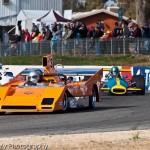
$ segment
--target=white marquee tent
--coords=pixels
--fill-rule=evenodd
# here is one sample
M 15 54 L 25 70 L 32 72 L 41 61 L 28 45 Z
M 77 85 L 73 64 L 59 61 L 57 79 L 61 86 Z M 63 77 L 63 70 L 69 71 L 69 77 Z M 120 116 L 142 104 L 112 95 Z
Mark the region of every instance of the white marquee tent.
M 40 10 L 21 10 L 18 15 L 17 17 L 17 21 L 22 21 L 36 19 L 45 15 L 49 13 L 49 10 L 44 10 L 46 11 Z
M 39 25 L 39 29 L 40 31 L 42 27 L 42 23 L 47 23 L 62 22 L 66 22 L 71 21 L 67 19 L 62 16 L 59 11 L 49 10 L 21 10 L 17 16 L 17 22 L 21 22 L 22 29 L 28 29 L 30 33 L 32 28 L 32 23 L 34 22 L 38 27 Z M 20 34 L 18 28 L 16 28 L 16 34 Z
M 44 16 L 38 18 L 37 21 L 40 21 L 45 23 L 48 22 L 54 23 L 55 22 L 69 22 L 70 20 L 66 18 L 65 19 L 62 15 L 61 17 L 61 14 L 56 11 L 52 10 L 46 15 L 42 15 Z
M 23 29 L 28 29 L 29 31 L 30 33 L 32 28 L 32 23 L 35 22 L 36 19 L 43 16 L 47 15 L 50 11 L 48 10 L 42 11 L 44 10 L 21 10 L 18 15 L 17 18 L 17 22 L 20 21 L 21 21 L 22 30 Z

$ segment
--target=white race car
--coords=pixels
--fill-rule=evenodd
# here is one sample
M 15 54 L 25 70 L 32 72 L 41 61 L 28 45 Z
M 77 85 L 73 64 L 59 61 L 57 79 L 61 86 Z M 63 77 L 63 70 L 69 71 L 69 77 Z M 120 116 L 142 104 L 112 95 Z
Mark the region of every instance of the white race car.
M 13 76 L 13 73 L 12 72 L 8 72 L 10 71 L 6 69 L 8 68 L 4 69 L 1 68 L 0 71 L 0 85 L 3 85 L 9 82 L 11 78 L 12 80 Z

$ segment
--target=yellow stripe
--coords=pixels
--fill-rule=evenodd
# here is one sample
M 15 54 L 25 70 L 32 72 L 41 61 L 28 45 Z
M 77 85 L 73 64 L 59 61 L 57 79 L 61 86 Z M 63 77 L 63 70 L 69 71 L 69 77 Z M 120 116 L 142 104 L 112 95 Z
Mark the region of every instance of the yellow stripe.
M 133 70 L 129 69 L 121 68 L 118 70 L 121 72 L 131 72 Z M 103 71 L 110 71 L 111 68 L 103 68 Z
M 117 85 L 120 85 L 120 79 L 118 78 L 116 78 Z
M 138 88 L 129 88 L 126 90 L 131 91 L 140 91 L 142 89 Z

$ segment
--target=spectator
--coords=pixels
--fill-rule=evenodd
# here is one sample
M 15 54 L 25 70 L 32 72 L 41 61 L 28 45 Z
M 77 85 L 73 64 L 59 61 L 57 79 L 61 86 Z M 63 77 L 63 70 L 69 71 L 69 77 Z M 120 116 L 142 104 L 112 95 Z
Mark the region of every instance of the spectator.
M 112 53 L 117 54 L 118 52 L 119 44 L 118 46 L 119 42 L 118 44 L 118 38 L 117 40 L 118 36 L 119 38 L 120 30 L 118 22 L 115 22 L 115 26 L 113 32 L 113 44 L 112 42 L 113 46 L 113 50 Z
M 118 22 L 115 22 L 115 27 L 113 31 L 113 37 L 117 38 L 119 36 L 120 30 Z
M 42 28 L 42 41 L 45 41 L 46 33 L 46 29 L 44 28 Z
M 21 46 L 21 51 L 23 51 L 24 53 L 25 49 L 24 39 L 25 35 L 25 30 L 23 30 L 25 29 L 21 30 L 21 44 L 20 42 Z
M 104 25 L 104 21 L 103 20 L 99 20 L 98 23 L 98 25 L 99 29 L 103 31 L 103 33 L 105 28 Z
M 140 44 L 139 38 L 141 38 L 142 34 L 141 30 L 137 24 L 134 25 L 134 30 L 133 34 L 135 41 L 135 51 L 136 55 L 138 52 L 139 54 Z
M 75 24 L 74 29 L 75 34 L 75 38 L 79 39 L 80 37 L 79 29 L 81 26 L 80 22 L 77 21 Z
M 62 40 L 72 39 L 73 38 L 72 34 L 73 36 L 73 32 L 71 28 L 66 26 L 65 27 L 65 33 L 62 38 Z
M 86 52 L 86 46 L 85 48 L 86 43 L 86 39 L 85 39 L 87 36 L 88 31 L 86 26 L 83 22 L 80 28 L 79 27 L 78 33 L 80 33 L 80 40 L 77 41 L 79 41 L 79 45 L 81 45 L 81 49 L 83 54 L 87 53 Z
M 87 36 L 87 32 L 88 32 L 87 28 L 85 24 L 82 24 L 78 31 L 80 34 L 81 39 L 82 38 L 86 38 Z
M 32 39 L 33 39 L 38 36 L 39 32 L 40 33 L 38 28 L 35 24 L 34 22 L 32 25 L 32 30 L 30 31 L 32 31 L 31 35 Z
M 101 52 L 100 46 L 99 43 L 100 45 L 99 40 L 100 36 L 101 38 L 100 29 L 97 27 L 96 26 L 93 34 L 94 40 L 94 44 L 96 52 L 96 53 L 98 56 Z
M 65 49 L 70 53 L 68 54 L 72 54 L 73 50 L 72 52 L 73 47 L 71 46 L 73 46 L 70 40 L 71 39 L 73 38 L 73 29 L 72 31 L 71 27 L 69 27 L 65 26 L 65 33 L 62 38 L 62 39 L 64 42 L 63 43 L 65 47 Z
M 129 38 L 133 39 L 134 37 L 134 27 L 132 25 L 129 29 Z
M 150 29 L 148 24 L 146 24 L 142 27 L 141 27 L 143 31 L 142 38 L 143 38 L 144 46 L 143 47 L 145 51 L 148 51 L 149 49 L 149 41 L 148 37 L 149 39 Z
M 124 52 L 126 53 L 130 53 L 129 46 L 129 38 L 130 32 L 128 26 L 128 22 L 125 22 L 123 26 L 123 32 L 124 46 Z
M 52 34 L 51 45 L 52 53 L 53 51 L 56 55 L 57 53 L 57 44 L 55 32 L 53 30 Z
M 19 35 L 15 34 L 14 34 L 10 36 L 9 41 L 11 44 L 8 50 L 7 51 L 7 55 L 11 55 L 9 56 L 16 55 L 17 53 L 17 56 L 19 52 L 18 49 L 18 43 L 20 40 L 20 39 Z
M 61 45 L 61 41 L 60 41 L 62 38 L 62 30 L 60 25 L 57 25 L 57 31 L 55 33 L 57 45 L 57 54 L 62 54 Z
M 28 29 L 25 30 L 24 41 L 24 55 L 29 55 L 30 53 L 30 47 L 29 43 L 31 40 L 31 36 L 29 32 L 28 33 Z
M 94 39 L 93 41 L 94 37 L 94 31 L 95 31 L 94 27 L 92 27 L 88 30 L 87 37 L 89 38 L 90 42 L 89 47 L 92 48 L 94 47 Z
M 49 26 L 46 26 L 46 28 L 47 32 L 46 30 L 45 40 L 51 40 L 53 36 L 52 33 L 52 32 L 49 28 Z M 55 32 L 54 31 L 54 33 L 55 33 Z
M 132 18 L 130 18 L 127 20 L 128 24 L 128 28 L 132 27 L 133 25 Z
M 109 30 L 103 35 L 102 39 L 103 37 L 103 53 L 106 54 L 110 54 L 111 45 L 111 41 L 110 40 L 112 37 L 112 32 L 110 32 Z
M 23 41 L 24 42 L 25 30 L 22 30 L 21 35 L 21 41 Z
M 52 32 L 53 30 L 54 34 L 57 30 L 57 23 L 55 22 L 52 28 Z

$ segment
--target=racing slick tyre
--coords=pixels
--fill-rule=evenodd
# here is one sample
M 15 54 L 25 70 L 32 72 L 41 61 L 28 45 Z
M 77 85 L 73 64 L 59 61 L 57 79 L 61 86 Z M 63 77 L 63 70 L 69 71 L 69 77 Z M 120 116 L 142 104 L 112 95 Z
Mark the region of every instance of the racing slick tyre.
M 89 97 L 89 108 L 91 109 L 95 108 L 96 104 L 97 97 L 95 88 L 93 87 L 92 91 L 92 95 L 90 96 Z
M 0 116 L 3 115 L 7 114 L 5 113 L 7 112 L 0 112 Z
M 62 107 L 62 111 L 66 111 L 68 107 L 67 96 L 66 92 L 64 95 L 64 97 Z
M 145 81 L 144 76 L 140 75 L 134 75 L 132 78 L 132 82 L 135 82 L 136 84 L 136 88 L 140 88 L 141 90 L 140 91 L 136 91 L 136 94 L 139 95 L 144 95 L 145 93 Z

